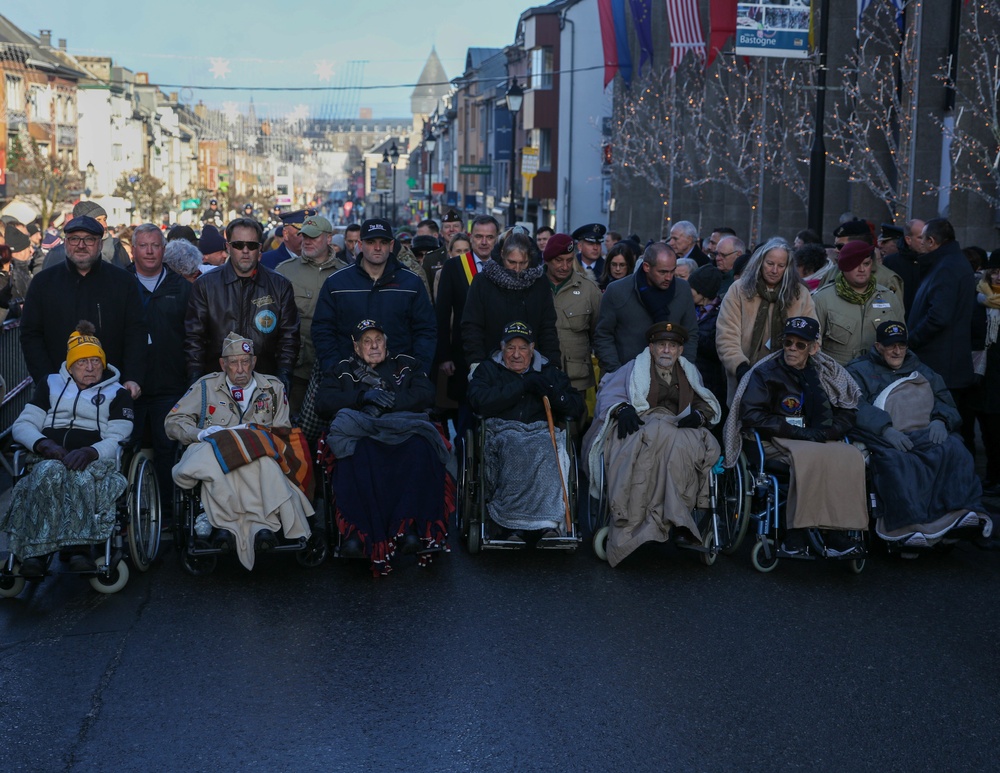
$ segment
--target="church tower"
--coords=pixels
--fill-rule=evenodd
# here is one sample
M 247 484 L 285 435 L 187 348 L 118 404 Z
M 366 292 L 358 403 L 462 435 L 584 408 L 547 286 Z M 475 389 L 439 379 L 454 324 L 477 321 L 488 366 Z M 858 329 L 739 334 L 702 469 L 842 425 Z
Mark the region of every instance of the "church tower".
M 448 78 L 437 54 L 436 48 L 432 47 L 430 54 L 419 77 L 418 82 L 411 95 L 411 111 L 413 115 L 413 124 L 414 132 L 418 137 L 422 134 L 424 125 L 437 106 L 440 100 L 450 92 L 450 86 Z

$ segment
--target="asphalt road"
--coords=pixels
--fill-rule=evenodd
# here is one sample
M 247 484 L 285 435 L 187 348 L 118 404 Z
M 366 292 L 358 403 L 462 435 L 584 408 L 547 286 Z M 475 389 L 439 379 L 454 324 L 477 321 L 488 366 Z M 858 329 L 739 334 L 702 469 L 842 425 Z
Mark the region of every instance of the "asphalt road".
M 470 556 L 458 547 L 427 572 L 405 561 L 389 579 L 374 580 L 363 563 L 335 561 L 309 571 L 287 556 L 270 557 L 249 574 L 231 558 L 205 579 L 185 575 L 171 550 L 147 576 L 135 574 L 121 593 L 104 597 L 76 576 L 55 577 L 0 604 L 0 746 L 4 771 L 203 770 L 468 771 L 859 770 L 996 769 L 1000 736 L 997 603 L 1000 555 L 961 545 L 950 554 L 911 561 L 876 559 L 857 577 L 839 562 L 784 562 L 769 576 L 753 571 L 746 551 L 705 568 L 694 554 L 648 545 L 615 570 L 596 560 L 586 547 L 573 556 L 539 551 Z

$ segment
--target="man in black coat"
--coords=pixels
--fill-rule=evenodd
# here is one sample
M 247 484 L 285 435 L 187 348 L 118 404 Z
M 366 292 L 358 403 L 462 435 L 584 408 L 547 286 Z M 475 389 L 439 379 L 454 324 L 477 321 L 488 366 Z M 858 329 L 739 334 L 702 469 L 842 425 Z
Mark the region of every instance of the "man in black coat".
M 170 493 L 173 488 L 171 472 L 175 460 L 177 444 L 167 436 L 164 422 L 171 409 L 185 392 L 188 386 L 185 362 L 185 319 L 192 283 L 163 264 L 165 243 L 163 233 L 154 223 L 144 223 L 133 231 L 133 264 L 128 270 L 136 278 L 143 310 L 143 320 L 148 329 L 145 388 L 134 406 L 133 443 L 140 443 L 147 430 L 151 437 L 154 454 L 154 464 L 161 494 L 161 505 L 169 510 L 172 504 Z
M 71 220 L 65 227 L 66 258 L 63 263 L 41 271 L 31 282 L 25 299 L 21 325 L 21 344 L 29 373 L 36 384 L 44 383 L 49 374 L 57 372 L 65 357 L 66 341 L 81 319 L 92 321 L 107 357 L 107 361 L 119 369 L 123 386 L 128 389 L 133 398 L 138 398 L 144 378 L 147 337 L 138 290 L 134 279 L 124 270 L 104 262 L 101 257 L 101 241 L 106 229 L 92 217 L 82 216 Z
M 229 258 L 224 265 L 201 276 L 193 285 L 185 320 L 188 377 L 190 382 L 217 370 L 218 354 L 228 333 L 234 332 L 253 341 L 257 361 L 256 372 L 276 376 L 284 385 L 287 394 L 300 346 L 299 318 L 291 283 L 282 276 L 260 264 L 262 225 L 254 219 L 236 218 L 225 229 Z
M 699 267 L 710 263 L 708 256 L 702 251 L 697 227 L 689 221 L 680 221 L 672 226 L 667 242 L 677 255 L 677 259 L 689 258 L 695 261 Z

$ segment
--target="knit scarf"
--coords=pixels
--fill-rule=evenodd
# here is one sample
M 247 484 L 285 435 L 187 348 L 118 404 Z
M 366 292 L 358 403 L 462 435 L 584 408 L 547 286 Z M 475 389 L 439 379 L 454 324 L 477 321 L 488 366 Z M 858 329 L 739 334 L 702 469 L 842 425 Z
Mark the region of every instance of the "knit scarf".
M 721 297 L 717 297 L 702 306 L 696 305 L 695 309 L 697 322 L 700 322 L 715 312 L 721 304 L 722 299 Z
M 648 283 L 645 270 L 641 269 L 635 274 L 636 285 L 641 301 L 655 323 L 670 320 L 670 307 L 676 292 L 676 285 L 672 282 L 665 290 L 661 290 Z
M 529 288 L 543 275 L 544 267 L 540 265 L 529 268 L 521 272 L 516 272 L 509 270 L 493 259 L 489 259 L 483 264 L 482 273 L 500 288 L 511 290 L 524 290 Z
M 785 309 L 781 303 L 778 289 L 769 290 L 763 280 L 758 278 L 756 292 L 761 299 L 753 325 L 750 349 L 748 353 L 750 362 L 753 363 L 759 359 L 761 350 L 765 342 L 765 335 L 770 331 L 770 347 L 769 352 L 777 351 L 780 347 L 785 319 Z M 768 319 L 771 323 L 768 329 Z
M 868 283 L 864 290 L 860 292 L 851 287 L 842 273 L 837 276 L 835 283 L 835 289 L 838 296 L 850 304 L 862 306 L 866 304 L 874 294 L 876 290 L 876 279 L 874 275 L 870 276 Z
M 984 298 L 982 302 L 987 308 L 1000 309 L 1000 292 L 997 292 L 987 279 L 982 279 L 977 286 L 977 292 L 982 294 Z

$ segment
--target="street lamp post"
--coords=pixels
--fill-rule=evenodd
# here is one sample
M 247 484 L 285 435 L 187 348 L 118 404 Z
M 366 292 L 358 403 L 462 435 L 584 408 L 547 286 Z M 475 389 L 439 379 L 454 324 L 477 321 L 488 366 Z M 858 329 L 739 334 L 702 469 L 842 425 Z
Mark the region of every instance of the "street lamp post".
M 507 107 L 511 117 L 510 173 L 509 225 L 513 226 L 516 222 L 515 187 L 515 142 L 517 119 L 517 115 L 521 108 L 523 101 L 523 90 L 514 78 L 505 96 Z
M 393 218 L 395 217 L 397 212 L 396 195 L 396 170 L 400 155 L 395 142 L 393 142 L 390 149 L 389 157 L 391 162 L 392 174 L 392 210 Z
M 433 170 L 433 153 L 436 146 L 436 138 L 431 129 L 428 129 L 428 133 L 425 137 L 425 145 L 428 155 L 428 179 L 427 202 L 427 210 L 426 217 L 431 218 L 432 198 Z
M 384 189 L 380 194 L 380 198 L 382 210 L 382 217 L 389 220 L 391 224 L 393 220 L 393 217 L 386 218 L 385 203 L 385 198 Z M 388 154 L 386 150 L 383 150 L 382 164 L 387 165 L 389 164 L 389 159 Z

